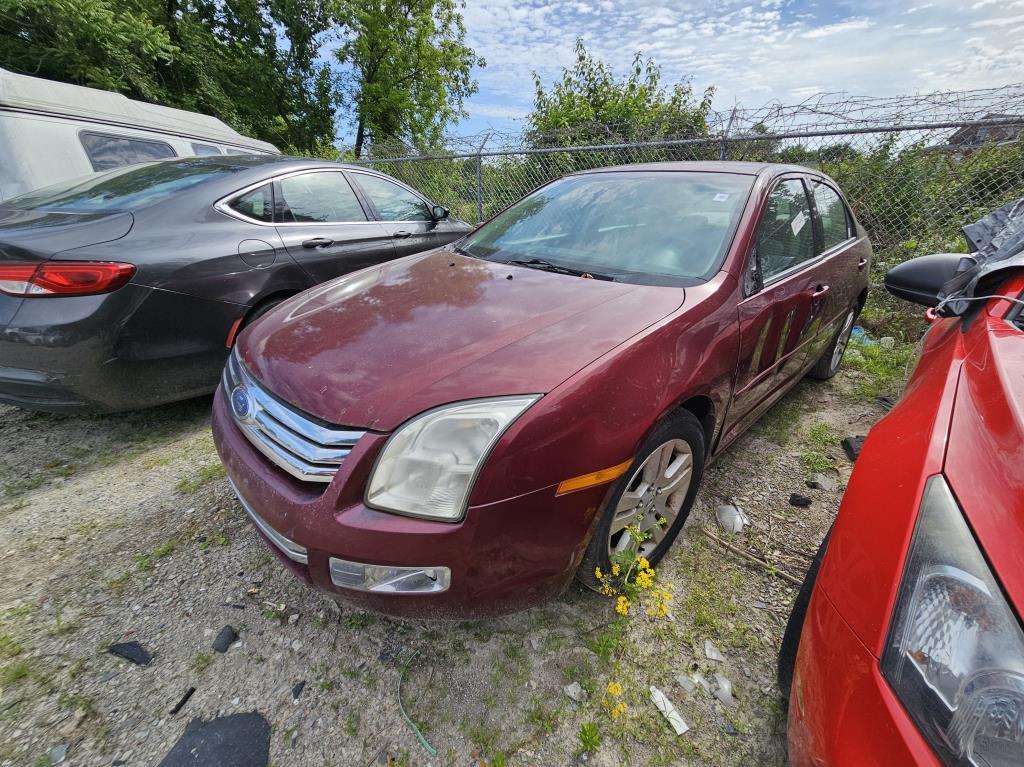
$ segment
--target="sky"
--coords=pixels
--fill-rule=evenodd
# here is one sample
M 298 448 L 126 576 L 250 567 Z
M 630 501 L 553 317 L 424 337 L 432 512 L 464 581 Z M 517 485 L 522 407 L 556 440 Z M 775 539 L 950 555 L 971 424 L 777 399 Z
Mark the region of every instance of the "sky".
M 1024 81 L 1024 0 L 818 2 L 811 0 L 714 1 L 628 0 L 467 0 L 463 12 L 469 44 L 488 61 L 476 74 L 480 90 L 466 102 L 469 116 L 451 132 L 464 137 L 492 128 L 514 131 L 521 128 L 533 102 L 533 71 L 547 84 L 558 78 L 562 67 L 572 65 L 575 38 L 582 37 L 588 50 L 623 74 L 637 51 L 661 64 L 666 85 L 689 77 L 696 92 L 715 86 L 714 107 L 723 111 L 737 104 L 753 109 L 769 102 L 796 103 L 816 93 L 842 91 L 861 96 L 884 96 L 1000 86 Z

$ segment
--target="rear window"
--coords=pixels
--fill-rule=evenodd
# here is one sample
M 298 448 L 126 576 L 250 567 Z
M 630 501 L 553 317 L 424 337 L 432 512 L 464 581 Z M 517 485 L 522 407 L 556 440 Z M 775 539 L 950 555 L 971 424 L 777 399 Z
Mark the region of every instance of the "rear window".
M 81 132 L 80 140 L 94 171 L 103 171 L 126 165 L 176 157 L 174 149 L 167 142 L 118 135 L 92 132 Z
M 497 261 L 540 259 L 558 265 L 605 274 L 627 282 L 650 284 L 692 284 L 706 278 L 719 269 L 754 180 L 749 175 L 684 171 L 628 172 L 624 171 L 570 176 L 545 187 L 524 198 L 470 236 L 460 248 L 471 255 Z
M 181 191 L 211 180 L 247 170 L 246 166 L 235 166 L 193 158 L 127 167 L 75 179 L 28 193 L 3 202 L 2 207 L 54 211 L 81 212 L 127 210 L 137 209 L 153 204 Z

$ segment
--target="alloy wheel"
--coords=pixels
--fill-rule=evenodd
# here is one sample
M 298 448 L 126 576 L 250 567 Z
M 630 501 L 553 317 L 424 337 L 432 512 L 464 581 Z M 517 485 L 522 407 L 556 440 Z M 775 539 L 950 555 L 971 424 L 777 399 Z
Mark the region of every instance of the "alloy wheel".
M 839 366 L 851 337 L 856 312 L 850 311 L 846 318 L 842 329 L 837 339 L 833 352 L 831 362 L 831 370 L 835 371 Z
M 630 551 L 647 557 L 664 538 L 679 513 L 690 486 L 693 470 L 693 452 L 686 440 L 674 439 L 664 443 L 651 452 L 630 478 L 616 505 L 610 529 L 608 543 L 609 555 Z M 650 536 L 639 545 L 630 534 L 626 526 L 634 526 Z

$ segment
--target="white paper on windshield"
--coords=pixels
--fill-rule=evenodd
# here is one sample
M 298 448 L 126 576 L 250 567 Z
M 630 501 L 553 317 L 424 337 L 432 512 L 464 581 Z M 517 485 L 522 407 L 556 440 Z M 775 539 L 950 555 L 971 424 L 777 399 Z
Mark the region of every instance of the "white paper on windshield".
M 713 197 L 713 201 L 718 202 L 724 202 L 728 200 L 729 195 L 726 193 L 718 193 Z
M 796 235 L 801 231 L 806 222 L 806 215 L 801 211 L 791 222 L 791 226 L 793 234 Z

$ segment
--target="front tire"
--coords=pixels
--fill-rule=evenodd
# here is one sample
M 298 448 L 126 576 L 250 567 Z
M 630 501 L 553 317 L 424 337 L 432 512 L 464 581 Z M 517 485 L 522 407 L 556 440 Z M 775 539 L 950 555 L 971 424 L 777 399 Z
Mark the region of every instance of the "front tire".
M 821 563 L 828 545 L 832 530 L 829 528 L 809 568 L 795 600 L 782 638 L 777 667 L 777 677 L 780 692 L 784 700 L 789 701 L 800 638 Z
M 674 541 L 690 512 L 702 477 L 705 455 L 705 435 L 699 420 L 687 410 L 677 410 L 659 424 L 641 446 L 630 467 L 610 490 L 599 521 L 577 572 L 577 578 L 590 589 L 599 590 L 601 585 L 595 576 L 595 567 L 609 572 L 613 555 L 628 552 L 645 557 L 652 566 L 662 558 Z M 626 526 L 637 526 L 651 538 L 636 543 Z

